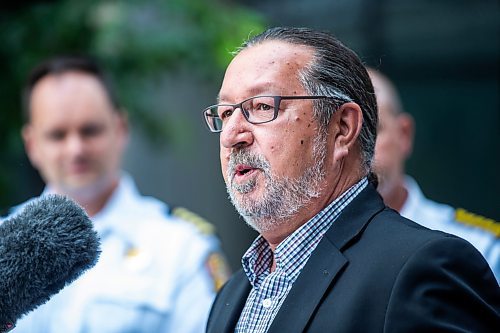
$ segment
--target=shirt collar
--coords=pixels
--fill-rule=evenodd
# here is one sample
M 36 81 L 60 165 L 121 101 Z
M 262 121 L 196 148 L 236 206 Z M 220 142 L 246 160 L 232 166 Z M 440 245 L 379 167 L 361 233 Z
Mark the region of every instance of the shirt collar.
M 307 260 L 325 233 L 347 205 L 367 186 L 368 182 L 367 178 L 365 177 L 346 191 L 307 222 L 290 235 L 277 246 L 274 254 L 276 261 L 276 270 L 284 273 L 286 277 L 294 282 Z M 255 287 L 264 278 L 269 274 L 273 258 L 273 253 L 267 241 L 260 234 L 246 252 L 242 259 L 242 266 L 251 284 Z

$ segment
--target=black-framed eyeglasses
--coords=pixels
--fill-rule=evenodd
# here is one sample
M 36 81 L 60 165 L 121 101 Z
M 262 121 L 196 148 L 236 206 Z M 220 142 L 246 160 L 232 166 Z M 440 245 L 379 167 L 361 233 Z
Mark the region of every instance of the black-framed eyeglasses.
M 334 97 L 324 96 L 254 96 L 236 104 L 218 104 L 207 107 L 203 112 L 206 123 L 211 132 L 221 132 L 225 122 L 229 119 L 236 109 L 240 109 L 245 119 L 252 124 L 260 124 L 270 122 L 276 119 L 279 112 L 281 100 L 317 99 L 338 99 Z

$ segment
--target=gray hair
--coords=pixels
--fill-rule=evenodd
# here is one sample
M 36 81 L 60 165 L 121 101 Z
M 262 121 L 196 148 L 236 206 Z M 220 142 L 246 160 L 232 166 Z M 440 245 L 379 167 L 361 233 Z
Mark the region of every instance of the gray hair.
M 237 53 L 244 49 L 266 41 L 276 40 L 309 47 L 314 50 L 313 61 L 298 73 L 298 77 L 307 92 L 312 95 L 321 95 L 333 97 L 334 99 L 314 101 L 314 117 L 319 122 L 321 129 L 325 131 L 334 112 L 343 104 L 349 102 L 357 103 L 361 107 L 363 118 L 363 123 L 358 140 L 362 154 L 362 162 L 367 172 L 371 171 L 371 164 L 375 150 L 376 132 L 378 122 L 376 101 L 373 87 L 369 76 L 361 60 L 352 50 L 345 46 L 331 34 L 306 28 L 275 27 L 267 30 L 243 43 Z

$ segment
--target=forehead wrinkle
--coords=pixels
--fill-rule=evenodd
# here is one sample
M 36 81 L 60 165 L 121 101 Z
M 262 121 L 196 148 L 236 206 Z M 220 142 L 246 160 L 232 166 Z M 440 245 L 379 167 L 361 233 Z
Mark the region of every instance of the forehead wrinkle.
M 267 41 L 261 44 L 254 45 L 240 52 L 233 60 L 226 71 L 226 75 L 218 97 L 218 102 L 238 103 L 247 98 L 262 95 L 296 95 L 304 89 L 300 80 L 300 74 L 302 69 L 309 64 L 312 59 L 312 51 L 307 48 L 303 48 L 296 45 L 280 41 Z M 252 71 L 247 70 L 250 63 L 251 65 Z

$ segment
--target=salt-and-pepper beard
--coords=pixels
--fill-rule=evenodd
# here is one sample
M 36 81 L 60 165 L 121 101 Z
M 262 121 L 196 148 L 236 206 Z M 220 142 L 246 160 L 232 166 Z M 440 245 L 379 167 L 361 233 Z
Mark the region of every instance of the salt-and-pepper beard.
M 295 179 L 275 176 L 272 172 L 270 164 L 262 155 L 255 154 L 244 148 L 231 153 L 228 165 L 227 176 L 228 181 L 226 186 L 231 201 L 239 213 L 250 226 L 260 233 L 272 230 L 287 222 L 288 219 L 296 214 L 313 199 L 318 197 L 322 191 L 321 182 L 325 176 L 324 168 L 326 156 L 326 133 L 320 130 L 313 140 L 313 163 L 305 169 L 302 175 Z M 234 184 L 235 169 L 240 163 L 261 170 L 265 180 L 263 195 L 259 198 L 250 198 L 246 194 L 252 191 L 257 185 L 258 180 L 253 178 L 242 184 Z

